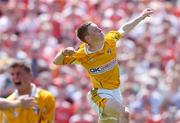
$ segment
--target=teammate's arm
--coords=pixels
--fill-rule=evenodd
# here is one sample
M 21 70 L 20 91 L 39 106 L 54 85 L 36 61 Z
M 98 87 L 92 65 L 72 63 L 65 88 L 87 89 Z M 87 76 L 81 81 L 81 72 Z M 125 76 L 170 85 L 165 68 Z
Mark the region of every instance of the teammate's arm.
M 28 97 L 26 98 L 14 100 L 9 100 L 2 98 L 0 98 L 0 110 L 4 110 L 20 107 L 27 108 L 32 106 L 35 105 L 34 98 L 30 97 Z
M 53 61 L 54 64 L 59 65 L 61 65 L 65 63 L 63 62 L 65 57 L 66 56 L 71 56 L 75 53 L 75 49 L 71 47 L 69 47 L 65 48 L 61 53 L 60 51 L 55 57 Z
M 121 35 L 124 36 L 127 34 L 137 25 L 143 20 L 147 17 L 151 17 L 150 16 L 153 12 L 153 10 L 149 8 L 145 9 L 140 15 L 140 16 L 132 20 L 121 27 L 118 31 L 118 33 L 119 31 Z

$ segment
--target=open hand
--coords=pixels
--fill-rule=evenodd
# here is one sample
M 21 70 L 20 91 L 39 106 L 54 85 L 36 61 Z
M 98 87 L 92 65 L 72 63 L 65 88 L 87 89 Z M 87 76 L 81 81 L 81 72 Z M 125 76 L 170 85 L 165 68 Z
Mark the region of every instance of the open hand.
M 141 15 L 143 18 L 144 20 L 146 17 L 150 17 L 152 15 L 153 11 L 152 9 L 148 8 L 144 10 Z

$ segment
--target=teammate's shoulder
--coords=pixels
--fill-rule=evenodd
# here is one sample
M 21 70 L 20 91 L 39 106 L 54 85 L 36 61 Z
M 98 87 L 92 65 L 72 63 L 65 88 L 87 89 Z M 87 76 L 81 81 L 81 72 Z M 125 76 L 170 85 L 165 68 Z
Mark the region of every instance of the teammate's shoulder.
M 43 89 L 39 89 L 38 96 L 39 100 L 42 100 L 39 102 L 42 102 L 49 107 L 50 106 L 51 108 L 54 104 L 55 106 L 55 98 L 52 94 L 52 93 L 48 91 Z
M 53 97 L 52 93 L 46 90 L 39 88 L 38 87 L 39 92 L 39 96 L 46 97 L 50 97 L 48 96 Z

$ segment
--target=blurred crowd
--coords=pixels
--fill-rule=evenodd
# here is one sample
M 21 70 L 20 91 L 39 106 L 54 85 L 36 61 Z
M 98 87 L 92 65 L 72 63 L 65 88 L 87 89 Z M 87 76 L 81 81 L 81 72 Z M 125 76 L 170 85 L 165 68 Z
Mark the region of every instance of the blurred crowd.
M 121 71 L 121 89 L 124 99 L 124 104 L 129 107 L 131 123 L 180 123 L 180 47 L 180 0 L 0 0 L 0 97 L 7 97 L 14 89 L 7 71 L 7 66 L 15 59 L 23 59 L 31 64 L 33 72 L 35 84 L 51 92 L 56 97 L 56 102 L 55 119 L 56 123 L 97 123 L 97 117 L 94 112 L 90 107 L 86 99 L 86 93 L 91 89 L 91 84 L 86 72 L 80 65 L 76 65 L 56 66 L 52 64 L 52 60 L 59 51 L 68 46 L 78 47 L 81 42 L 76 38 L 76 30 L 79 25 L 86 21 L 90 20 L 94 22 L 106 32 L 112 30 L 116 30 L 125 23 L 137 16 L 147 7 L 154 9 L 154 13 L 152 17 L 139 24 L 128 36 L 119 41 L 117 45 L 118 55 L 118 59 Z

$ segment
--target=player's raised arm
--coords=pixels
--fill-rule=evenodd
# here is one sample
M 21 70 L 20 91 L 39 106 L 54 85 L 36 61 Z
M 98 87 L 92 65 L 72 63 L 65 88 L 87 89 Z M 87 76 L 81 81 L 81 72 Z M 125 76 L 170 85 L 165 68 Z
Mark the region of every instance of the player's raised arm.
M 55 57 L 53 61 L 54 64 L 59 65 L 65 64 L 64 61 L 65 56 L 69 56 L 69 57 L 73 55 L 75 53 L 75 49 L 71 47 L 68 47 L 66 48 L 62 51 L 58 53 Z
M 137 25 L 147 17 L 150 17 L 153 12 L 153 10 L 149 8 L 146 9 L 140 14 L 141 15 L 136 18 L 125 24 L 118 30 L 121 34 L 123 36 L 125 36 L 127 34 Z

